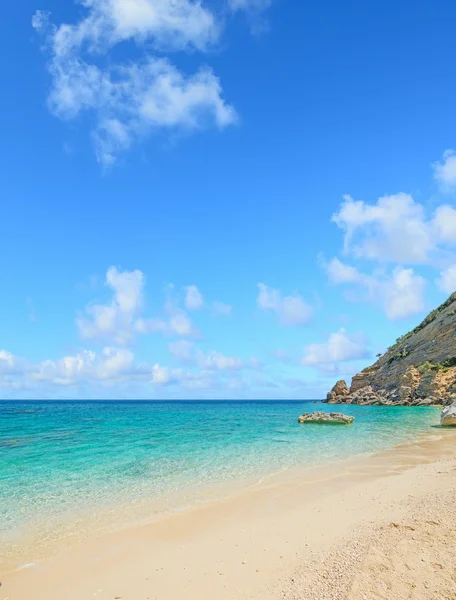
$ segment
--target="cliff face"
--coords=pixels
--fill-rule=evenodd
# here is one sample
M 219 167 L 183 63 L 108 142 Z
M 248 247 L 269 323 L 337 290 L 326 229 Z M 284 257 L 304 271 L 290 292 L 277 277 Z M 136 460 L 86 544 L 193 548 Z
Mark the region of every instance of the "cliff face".
M 423 405 L 430 404 L 447 404 L 456 401 L 456 291 L 442 305 L 432 312 L 414 330 L 399 338 L 393 346 L 372 365 L 353 377 L 349 390 L 344 381 L 339 381 L 328 394 L 325 401 L 330 403 Z

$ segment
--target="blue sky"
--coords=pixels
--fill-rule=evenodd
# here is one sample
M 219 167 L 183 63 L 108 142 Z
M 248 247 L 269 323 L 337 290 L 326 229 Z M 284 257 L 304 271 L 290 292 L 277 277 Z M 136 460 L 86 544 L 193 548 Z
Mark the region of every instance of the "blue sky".
M 0 62 L 3 79 L 1 99 L 0 238 L 2 242 L 0 313 L 0 398 L 320 398 L 339 377 L 350 378 L 456 288 L 456 149 L 454 60 L 456 8 L 452 2 L 343 2 L 309 3 L 286 0 L 89 0 L 27 0 L 8 4 L 0 38 Z

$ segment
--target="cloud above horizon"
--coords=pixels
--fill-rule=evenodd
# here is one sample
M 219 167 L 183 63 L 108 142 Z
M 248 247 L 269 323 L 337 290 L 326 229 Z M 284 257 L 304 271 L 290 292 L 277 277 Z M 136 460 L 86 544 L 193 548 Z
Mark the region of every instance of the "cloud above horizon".
M 355 201 L 350 195 L 345 195 L 339 210 L 332 216 L 332 220 L 344 233 L 343 254 L 359 259 L 373 260 L 383 263 L 429 264 L 445 260 L 449 251 L 445 246 L 456 249 L 456 209 L 449 205 L 442 205 L 437 208 L 431 218 L 427 218 L 424 206 L 415 202 L 411 195 L 403 193 L 380 197 L 375 204 L 368 204 L 362 201 Z
M 119 345 L 129 344 L 138 330 L 139 315 L 143 307 L 144 299 L 144 274 L 138 270 L 130 272 L 126 271 L 122 272 L 115 267 L 110 267 L 106 274 L 105 284 L 113 293 L 112 300 L 105 304 L 89 304 L 85 310 L 87 316 L 78 317 L 76 321 L 81 337 L 87 339 L 99 338 L 110 340 Z
M 76 327 L 84 346 L 66 352 L 59 358 L 29 361 L 4 349 L 0 351 L 0 387 L 4 393 L 55 394 L 57 389 L 80 392 L 95 386 L 102 390 L 131 390 L 133 385 L 140 385 L 143 395 L 163 394 L 170 397 L 204 396 L 229 397 L 231 392 L 246 398 L 255 385 L 268 398 L 268 392 L 286 395 L 286 390 L 297 394 L 303 389 L 299 369 L 313 368 L 322 378 L 355 373 L 358 362 L 372 358 L 366 334 L 343 327 L 328 334 L 324 341 L 314 341 L 321 323 L 314 309 L 297 290 L 290 294 L 261 282 L 256 285 L 256 308 L 272 316 L 267 325 L 275 335 L 283 335 L 288 342 L 277 351 L 266 347 L 251 349 L 250 342 L 239 347 L 241 330 L 233 329 L 236 323 L 213 317 L 232 315 L 232 305 L 212 298 L 210 291 L 187 281 L 166 284 L 148 301 L 146 275 L 139 269 L 128 270 L 110 265 L 103 280 L 95 276 L 88 289 L 99 297 L 88 302 L 76 317 Z M 408 194 L 401 193 L 382 197 L 372 204 L 346 196 L 331 220 L 342 232 L 341 254 L 327 261 L 319 254 L 319 262 L 332 286 L 345 286 L 344 295 L 350 302 L 365 302 L 380 308 L 388 320 L 396 321 L 424 312 L 427 307 L 425 293 L 433 283 L 435 289 L 450 295 L 456 288 L 456 209 L 449 203 L 433 204 L 431 211 Z M 211 342 L 207 334 L 226 335 L 225 345 Z M 139 347 L 143 360 L 138 360 L 135 344 Z M 254 310 L 254 298 L 250 294 L 252 314 Z M 297 279 L 302 289 L 307 282 Z
M 451 149 L 444 151 L 441 161 L 437 161 L 432 165 L 434 178 L 439 185 L 441 191 L 446 194 L 454 194 L 456 191 L 456 152 Z
M 253 356 L 248 362 L 238 357 L 234 357 L 226 356 L 216 351 L 212 351 L 206 354 L 196 347 L 195 344 L 186 340 L 179 340 L 174 342 L 169 342 L 168 347 L 170 352 L 179 362 L 189 365 L 197 366 L 203 370 L 211 371 L 214 370 L 224 371 L 228 370 L 240 370 L 254 368 L 258 368 L 258 361 Z
M 204 300 L 203 296 L 196 285 L 192 285 L 186 287 L 185 305 L 188 310 L 198 310 L 202 308 L 204 304 Z
M 325 265 L 330 283 L 335 285 L 344 284 L 354 284 L 362 292 L 355 295 L 348 294 L 347 298 L 353 298 L 357 301 L 368 301 L 381 307 L 388 318 L 393 321 L 405 318 L 421 312 L 425 309 L 425 302 L 424 298 L 427 282 L 421 275 L 416 274 L 412 268 L 407 269 L 400 266 L 395 267 L 392 271 L 379 270 L 370 275 L 363 274 L 355 268 L 342 262 L 338 258 L 334 258 Z
M 270 287 L 263 283 L 258 283 L 259 292 L 257 298 L 257 304 L 260 309 L 266 312 L 274 312 L 282 325 L 291 326 L 300 326 L 309 322 L 313 316 L 314 312 L 312 307 L 305 302 L 299 294 L 284 296 L 281 291 Z
M 301 364 L 307 366 L 312 366 L 325 372 L 329 371 L 332 372 L 339 363 L 343 362 L 369 358 L 371 354 L 368 348 L 367 341 L 365 335 L 361 333 L 350 334 L 343 328 L 336 332 L 330 334 L 326 342 L 320 343 L 314 343 L 305 347 L 304 351 L 304 355 L 301 360 Z
M 121 346 L 130 344 L 137 335 L 162 334 L 166 336 L 195 337 L 199 335 L 198 330 L 184 309 L 180 307 L 178 301 L 169 299 L 165 302 L 162 316 L 153 318 L 144 316 L 145 275 L 140 271 L 120 271 L 112 265 L 106 272 L 105 286 L 111 290 L 113 296 L 106 304 L 91 303 L 86 306 L 84 315 L 77 317 L 76 322 L 80 335 L 83 339 L 94 340 L 104 340 Z M 186 289 L 185 304 L 193 310 L 203 307 L 203 299 L 196 286 L 190 286 Z
M 373 204 L 354 200 L 350 195 L 345 195 L 339 209 L 330 219 L 343 231 L 343 255 L 359 264 L 360 268 L 335 257 L 328 261 L 320 258 L 320 262 L 327 273 L 329 281 L 334 285 L 347 285 L 358 290 L 356 294 L 348 292 L 346 297 L 355 301 L 368 301 L 380 306 L 391 321 L 402 319 L 425 311 L 425 294 L 428 283 L 424 277 L 416 272 L 417 266 L 437 269 L 441 273 L 436 283 L 440 289 L 449 294 L 456 290 L 456 208 L 449 204 L 440 204 L 430 214 L 424 205 L 417 203 L 410 194 L 400 193 L 381 197 Z M 433 164 L 434 177 L 446 182 L 447 191 L 452 184 L 453 154 L 448 152 L 444 154 L 445 163 Z M 367 263 L 374 264 L 369 273 L 365 273 Z
M 192 343 L 182 340 L 169 344 L 170 354 L 178 358 L 185 368 L 169 366 L 157 363 L 151 364 L 136 361 L 134 353 L 130 349 L 111 347 L 105 347 L 98 351 L 84 349 L 73 355 L 68 355 L 56 360 L 49 359 L 34 363 L 28 362 L 4 350 L 0 350 L 0 386 L 4 393 L 28 391 L 32 393 L 32 397 L 45 394 L 52 397 L 54 389 L 60 395 L 59 390 L 83 391 L 96 384 L 102 390 L 123 389 L 137 383 L 141 383 L 143 391 L 153 396 L 155 388 L 174 386 L 182 390 L 199 390 L 215 388 L 221 391 L 231 389 L 239 379 L 239 373 L 246 371 L 256 372 L 259 368 L 259 361 L 253 358 L 246 361 L 236 357 L 228 357 L 216 351 L 210 351 L 207 355 Z M 188 360 L 185 355 L 186 349 L 185 344 L 188 344 Z M 243 377 L 247 385 L 249 378 Z
M 91 0 L 83 3 L 84 15 L 75 23 L 52 24 L 50 13 L 38 9 L 32 19 L 32 26 L 43 38 L 52 84 L 48 100 L 49 109 L 55 116 L 70 121 L 86 112 L 94 117 L 95 124 L 91 133 L 98 162 L 105 167 L 112 166 L 121 154 L 147 135 L 160 130 L 190 132 L 213 126 L 222 129 L 239 121 L 236 110 L 224 100 L 221 83 L 210 67 L 204 64 L 192 73 L 184 73 L 170 59 L 171 54 L 179 52 L 206 53 L 217 45 L 221 35 L 223 19 L 199 0 L 133 0 L 127 3 L 122 0 Z M 232 11 L 264 10 L 270 3 L 263 0 L 231 0 L 230 7 Z M 136 52 L 120 61 L 116 49 L 126 42 L 133 44 Z

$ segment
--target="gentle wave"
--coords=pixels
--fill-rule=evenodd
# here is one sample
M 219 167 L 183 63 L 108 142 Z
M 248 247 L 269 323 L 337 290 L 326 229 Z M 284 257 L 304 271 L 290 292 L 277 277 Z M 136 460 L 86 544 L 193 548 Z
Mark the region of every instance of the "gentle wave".
M 299 426 L 296 418 L 305 410 L 315 410 L 305 402 L 124 402 L 0 402 L 0 504 L 2 511 L 0 522 L 0 542 L 15 539 L 26 529 L 48 534 L 54 528 L 63 527 L 73 519 L 89 515 L 95 519 L 118 506 L 136 506 L 135 516 L 180 509 L 192 503 L 211 498 L 215 489 L 228 488 L 235 482 L 254 478 L 258 482 L 268 475 L 296 466 L 307 466 L 357 454 L 372 452 L 414 439 L 439 421 L 436 408 L 374 407 L 344 406 L 336 409 L 355 415 L 355 423 L 350 427 Z M 320 405 L 317 409 L 332 410 L 327 405 Z

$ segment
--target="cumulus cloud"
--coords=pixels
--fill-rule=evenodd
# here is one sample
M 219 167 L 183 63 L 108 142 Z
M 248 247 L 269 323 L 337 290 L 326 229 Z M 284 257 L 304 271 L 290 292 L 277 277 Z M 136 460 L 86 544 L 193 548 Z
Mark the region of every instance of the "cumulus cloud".
M 433 170 L 434 178 L 439 185 L 442 192 L 453 194 L 456 190 L 456 152 L 453 150 L 446 150 L 443 155 L 441 161 L 438 161 L 433 164 Z
M 165 367 L 155 364 L 152 369 L 152 375 L 151 380 L 153 384 L 160 385 L 167 385 L 173 380 L 173 375 L 169 368 Z
M 447 253 L 447 246 L 456 246 L 456 210 L 448 205 L 440 205 L 431 217 L 427 217 L 424 206 L 415 202 L 412 196 L 402 193 L 379 198 L 377 202 L 371 205 L 361 201 L 356 201 L 346 195 L 339 211 L 332 216 L 332 220 L 344 231 L 344 253 L 359 259 L 373 260 L 385 263 L 432 264 L 441 260 Z
M 173 334 L 184 337 L 191 336 L 195 336 L 198 334 L 197 330 L 190 319 L 183 310 L 177 309 L 171 316 L 169 320 L 168 330 Z
M 210 353 L 201 357 L 202 367 L 208 370 L 214 370 L 212 369 L 223 370 L 239 370 L 245 368 L 245 365 L 243 360 L 237 357 L 232 357 L 226 356 L 220 353 L 215 351 L 211 351 Z
M 156 129 L 193 131 L 214 123 L 219 129 L 234 123 L 237 118 L 235 110 L 223 100 L 220 82 L 207 65 L 190 75 L 184 74 L 165 57 L 151 54 L 143 50 L 152 48 L 156 53 L 193 49 L 204 51 L 219 38 L 219 27 L 213 14 L 199 2 L 187 0 L 91 0 L 84 3 L 86 15 L 74 24 L 50 25 L 49 14 L 38 10 L 32 20 L 33 27 L 45 37 L 49 59 L 48 67 L 52 78 L 52 87 L 49 98 L 49 107 L 56 116 L 65 119 L 73 119 L 85 110 L 94 115 L 96 124 L 92 134 L 98 161 L 106 166 L 112 165 L 120 153 L 128 149 L 135 140 Z M 118 43 L 129 41 L 144 51 L 141 57 L 127 63 L 116 63 L 110 52 Z M 99 61 L 104 54 L 109 60 Z
M 450 246 L 456 246 L 456 210 L 452 207 L 447 205 L 443 205 L 437 208 L 432 224 L 434 230 L 434 234 L 439 241 Z
M 134 356 L 130 350 L 110 347 L 106 347 L 100 354 L 88 350 L 84 350 L 74 356 L 67 356 L 57 361 L 49 360 L 44 361 L 30 369 L 30 377 L 35 380 L 52 384 L 65 386 L 94 381 L 117 381 L 128 375 L 133 376 L 135 372 L 133 368 Z M 141 373 L 137 369 L 136 373 Z
M 153 386 L 163 387 L 168 386 L 179 386 L 178 389 L 189 390 L 199 390 L 208 389 L 216 383 L 213 377 L 210 373 L 203 371 L 184 371 L 181 369 L 171 369 L 168 367 L 155 364 L 152 370 L 152 375 L 151 382 Z
M 185 311 L 169 300 L 165 304 L 164 311 L 166 315 L 164 318 L 147 318 L 143 315 L 145 276 L 140 270 L 128 271 L 120 271 L 115 267 L 110 267 L 107 272 L 105 283 L 112 291 L 112 298 L 105 304 L 90 303 L 86 308 L 84 316 L 78 317 L 76 321 L 81 337 L 85 339 L 104 339 L 121 346 L 131 343 L 137 334 L 155 334 L 159 333 L 169 336 L 194 337 L 198 336 L 199 332 Z M 194 308 L 197 299 L 194 294 L 191 298 Z
M 185 305 L 188 310 L 197 310 L 203 307 L 204 303 L 203 297 L 197 286 L 193 285 L 185 287 Z
M 100 47 L 112 47 L 121 42 L 133 39 L 138 43 L 149 42 L 160 50 L 178 50 L 190 47 L 203 50 L 219 38 L 219 27 L 212 12 L 202 6 L 201 2 L 189 0 L 111 0 L 91 0 L 84 3 L 88 10 L 85 17 L 73 25 L 60 25 L 55 33 L 60 52 L 68 52 L 75 48 L 86 47 L 100 49 Z
M 366 300 L 381 306 L 388 318 L 393 321 L 405 318 L 421 312 L 425 309 L 425 301 L 424 297 L 426 286 L 426 280 L 421 276 L 415 273 L 413 269 L 397 266 L 391 271 L 377 271 L 369 275 L 362 273 L 355 268 L 342 262 L 335 257 L 325 266 L 330 282 L 336 285 L 341 284 L 354 284 L 364 293 L 355 295 L 356 300 Z
M 16 373 L 18 369 L 18 359 L 14 355 L 9 352 L 5 350 L 0 350 L 0 375 L 8 375 Z
M 344 329 L 340 329 L 340 331 L 330 334 L 327 341 L 323 343 L 316 343 L 305 346 L 304 355 L 300 363 L 307 366 L 314 366 L 320 368 L 328 369 L 328 367 L 332 370 L 336 368 L 337 363 L 368 358 L 370 355 L 364 335 L 358 333 L 350 334 Z
M 120 271 L 115 267 L 110 267 L 107 272 L 105 284 L 113 291 L 113 298 L 106 304 L 93 304 L 86 307 L 86 316 L 77 319 L 77 324 L 82 337 L 88 339 L 99 338 L 112 340 L 115 344 L 124 345 L 131 341 L 135 332 L 140 326 L 139 314 L 143 306 L 145 277 L 141 271 Z
M 414 273 L 413 269 L 406 269 L 398 267 L 393 271 L 391 279 L 383 284 L 380 288 L 387 317 L 391 320 L 396 320 L 408 317 L 421 312 L 425 309 L 424 294 L 426 284 L 426 280 L 422 277 Z
M 325 266 L 331 283 L 335 284 L 350 283 L 360 283 L 364 280 L 362 274 L 355 268 L 349 265 L 342 263 L 338 258 L 334 258 Z
M 262 310 L 275 312 L 277 315 L 281 324 L 291 326 L 295 326 L 302 325 L 310 321 L 313 315 L 313 311 L 312 307 L 305 303 L 301 296 L 297 295 L 287 296 L 283 296 L 281 291 L 270 287 L 262 283 L 258 283 L 259 293 L 257 299 L 257 304 Z
M 142 318 L 135 322 L 135 331 L 144 334 L 148 334 L 161 333 L 166 336 L 197 337 L 199 336 L 199 331 L 185 312 L 185 311 L 176 307 L 167 319 L 160 319 L 152 318 L 144 319 Z
M 191 355 L 186 368 L 174 368 L 160 364 L 137 363 L 131 350 L 124 348 L 106 347 L 99 352 L 86 349 L 56 360 L 45 360 L 35 363 L 29 363 L 4 350 L 0 350 L 0 383 L 1 389 L 8 392 L 8 397 L 13 397 L 17 394 L 27 393 L 33 397 L 54 397 L 56 389 L 60 398 L 64 387 L 73 391 L 102 390 L 101 398 L 106 398 L 106 390 L 114 390 L 114 398 L 120 390 L 129 390 L 132 384 L 140 384 L 142 392 L 146 397 L 156 388 L 173 386 L 172 398 L 176 395 L 181 398 L 188 392 L 203 390 L 212 390 L 218 394 L 224 389 L 230 389 L 232 380 L 239 379 L 237 375 L 243 368 L 258 369 L 258 363 L 253 359 L 245 362 L 235 357 L 228 357 L 216 352 L 202 353 L 190 343 L 182 340 L 176 343 L 174 353 L 182 355 L 186 344 Z
M 32 26 L 37 32 L 41 33 L 45 31 L 49 28 L 50 24 L 50 12 L 41 10 L 37 10 L 32 18 Z
M 332 220 L 344 233 L 343 253 L 358 263 L 362 268 L 342 262 L 337 256 L 328 262 L 321 261 L 331 283 L 336 285 L 350 284 L 363 293 L 347 297 L 358 300 L 367 300 L 382 306 L 388 318 L 394 320 L 420 313 L 425 309 L 424 295 L 427 281 L 415 271 L 416 266 L 434 267 L 440 271 L 440 277 L 437 281 L 438 287 L 443 291 L 453 290 L 453 266 L 456 262 L 456 208 L 447 204 L 439 205 L 431 212 L 415 201 L 411 195 L 401 193 L 382 197 L 372 204 L 355 200 L 346 194 L 338 211 L 332 216 Z M 434 164 L 434 176 L 451 187 L 452 167 L 456 157 L 452 151 L 444 154 L 443 162 Z M 370 272 L 366 272 L 366 261 L 371 261 L 374 265 Z
M 221 353 L 214 351 L 210 351 L 209 353 L 205 353 L 199 349 L 192 343 L 186 340 L 180 340 L 175 342 L 171 342 L 168 346 L 170 353 L 179 361 L 185 364 L 195 365 L 204 370 L 210 371 L 217 370 L 221 371 L 230 370 L 239 370 L 247 368 L 256 368 L 258 365 L 253 358 L 248 363 L 237 357 L 226 356 Z
M 332 220 L 345 232 L 344 241 L 344 252 L 359 258 L 372 259 L 386 262 L 391 261 L 396 262 L 419 263 L 427 262 L 430 251 L 434 249 L 435 243 L 429 226 L 425 219 L 423 206 L 415 203 L 411 195 L 400 193 L 395 195 L 381 197 L 373 206 L 361 201 L 356 201 L 347 195 L 338 212 L 333 215 Z
M 446 269 L 441 272 L 437 284 L 440 289 L 447 294 L 451 294 L 456 291 L 456 264 L 450 266 Z
M 187 310 L 192 311 L 199 310 L 206 306 L 205 300 L 199 288 L 195 285 L 191 285 L 184 288 L 185 291 L 184 304 Z M 231 306 L 223 302 L 215 301 L 210 305 L 208 306 L 211 310 L 213 314 L 226 316 L 231 314 L 232 308 Z

